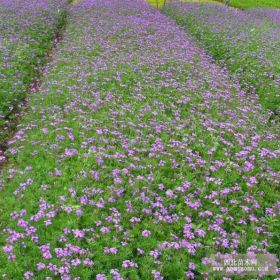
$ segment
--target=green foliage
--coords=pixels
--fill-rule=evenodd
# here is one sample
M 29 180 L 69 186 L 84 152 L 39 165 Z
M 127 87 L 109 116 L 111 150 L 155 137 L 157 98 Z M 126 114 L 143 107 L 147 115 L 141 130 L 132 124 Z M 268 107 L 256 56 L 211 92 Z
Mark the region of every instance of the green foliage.
M 280 1 L 278 0 L 229 0 L 229 5 L 233 6 L 234 7 L 242 9 L 257 8 L 280 8 Z
M 233 6 L 234 7 L 242 9 L 257 8 L 280 8 L 280 1 L 278 0 L 192 0 L 183 0 L 179 2 L 218 2 Z M 169 3 L 173 1 L 167 0 L 145 0 L 149 3 L 154 6 L 160 7 L 165 3 Z

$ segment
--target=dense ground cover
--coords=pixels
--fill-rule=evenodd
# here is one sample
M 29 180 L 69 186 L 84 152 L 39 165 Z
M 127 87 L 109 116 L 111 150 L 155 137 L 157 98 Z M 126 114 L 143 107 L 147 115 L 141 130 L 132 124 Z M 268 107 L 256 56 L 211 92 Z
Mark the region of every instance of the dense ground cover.
M 223 1 L 234 7 L 243 9 L 256 8 L 280 8 L 280 1 L 278 0 L 227 0 Z
M 280 24 L 280 9 L 251 9 L 246 12 L 255 16 L 259 16 L 265 18 L 266 18 L 276 24 Z
M 55 31 L 59 26 L 65 15 L 64 6 L 65 1 L 43 0 L 36 1 L 30 0 L 0 0 L 0 93 L 0 145 L 4 135 L 3 129 L 5 120 L 23 98 L 32 80 L 37 73 L 37 68 L 41 63 L 46 52 L 51 46 Z
M 244 88 L 249 91 L 257 91 L 260 97 L 260 102 L 267 108 L 273 111 L 279 110 L 280 102 L 280 26 L 274 22 L 272 14 L 270 20 L 265 11 L 261 17 L 259 13 L 241 11 L 222 5 L 217 5 L 209 3 L 178 3 L 169 5 L 164 8 L 164 12 L 173 18 L 180 24 L 186 28 L 188 32 L 196 37 L 202 43 L 215 59 L 219 60 L 235 74 Z
M 157 7 L 161 7 L 166 4 L 172 3 L 173 2 L 177 2 L 177 0 L 145 0 L 152 5 Z M 220 3 L 215 0 L 181 0 L 181 2 L 213 2 L 219 4 L 217 3 Z
M 234 7 L 242 9 L 257 8 L 280 8 L 280 2 L 277 0 L 145 0 L 149 3 L 155 6 L 161 7 L 164 4 L 166 4 L 174 2 L 207 2 L 222 3 L 230 5 Z
M 269 127 L 269 114 L 260 107 L 257 95 L 248 95 L 229 79 L 226 71 L 217 67 L 209 57 L 192 43 L 183 30 L 171 20 L 143 1 L 117 0 L 85 0 L 72 8 L 63 40 L 46 72 L 40 91 L 30 96 L 30 111 L 26 113 L 15 137 L 10 141 L 8 153 L 10 163 L 2 172 L 0 206 L 1 235 L 0 274 L 4 279 L 52 279 L 167 279 L 202 278 L 202 258 L 218 252 L 266 252 L 279 253 L 279 161 L 278 130 Z

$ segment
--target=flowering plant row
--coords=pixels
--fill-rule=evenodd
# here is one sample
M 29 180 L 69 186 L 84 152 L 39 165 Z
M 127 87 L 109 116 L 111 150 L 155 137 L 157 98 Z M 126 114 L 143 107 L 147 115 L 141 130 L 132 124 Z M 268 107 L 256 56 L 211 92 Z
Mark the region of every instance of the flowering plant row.
M 187 31 L 198 39 L 214 58 L 219 60 L 239 81 L 244 89 L 249 92 L 257 92 L 261 102 L 265 108 L 269 109 L 279 115 L 280 111 L 280 23 L 279 25 L 280 11 L 271 9 L 267 10 L 257 9 L 242 11 L 223 5 L 218 5 L 211 3 L 176 3 L 164 6 L 164 12 L 168 15 L 173 18 L 181 25 L 185 27 Z
M 279 244 L 275 235 L 279 229 L 279 168 L 278 128 L 269 126 L 269 115 L 259 104 L 257 96 L 246 94 L 237 82 L 233 82 L 226 71 L 218 66 L 175 22 L 141 0 L 85 0 L 71 7 L 67 27 L 51 63 L 47 67 L 40 90 L 30 96 L 29 107 L 15 136 L 9 143 L 9 165 L 2 170 L 0 209 L 1 231 L 0 242 L 3 246 L 0 261 L 1 276 L 5 279 L 111 279 L 200 279 L 207 276 L 201 260 L 217 253 L 279 253 Z
M 38 68 L 42 63 L 44 57 L 47 50 L 51 48 L 54 37 L 55 31 L 61 23 L 65 15 L 64 0 L 55 1 L 53 0 L 40 0 L 36 1 L 32 0 L 0 0 L 0 97 L 0 143 L 4 133 L 3 129 L 7 118 L 11 113 L 16 108 L 26 95 L 26 92 L 29 88 L 33 78 L 38 74 Z

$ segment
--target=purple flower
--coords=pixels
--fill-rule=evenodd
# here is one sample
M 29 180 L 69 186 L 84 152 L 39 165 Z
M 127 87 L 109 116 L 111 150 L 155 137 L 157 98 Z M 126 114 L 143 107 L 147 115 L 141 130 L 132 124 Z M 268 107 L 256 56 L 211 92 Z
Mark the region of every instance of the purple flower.
M 72 157 L 78 155 L 78 151 L 79 150 L 75 149 L 66 148 L 65 151 L 65 156 L 68 157 Z
M 91 260 L 87 258 L 83 261 L 83 263 L 84 265 L 89 266 L 93 266 L 94 264 L 95 263 Z
M 191 262 L 189 264 L 189 269 L 191 270 L 195 270 L 196 268 L 195 264 Z
M 148 230 L 144 230 L 143 232 L 142 230 L 142 236 L 145 237 L 149 237 L 151 234 L 152 233 Z
M 110 248 L 104 248 L 104 253 L 107 254 L 112 254 L 116 255 L 118 253 L 118 249 L 114 247 Z
M 97 274 L 96 276 L 96 280 L 107 280 L 107 277 L 103 274 Z
M 187 279 L 195 279 L 195 276 L 193 272 L 191 271 L 187 271 L 185 274 Z
M 154 277 L 154 280 L 163 280 L 164 279 L 160 272 L 156 270 L 152 270 L 152 273 Z
M 126 269 L 129 268 L 138 268 L 138 265 L 132 261 L 128 260 L 125 260 L 124 262 L 123 260 L 122 267 Z
M 110 229 L 106 227 L 102 227 L 100 230 L 100 232 L 105 233 L 109 233 L 110 231 Z
M 24 273 L 24 276 L 26 280 L 32 279 L 34 275 L 34 273 L 32 272 L 28 271 Z
M 6 245 L 3 247 L 3 251 L 7 254 L 10 254 L 13 250 L 13 246 L 11 245 Z
M 39 271 L 45 269 L 45 267 L 46 267 L 44 263 L 39 262 L 38 264 L 37 262 L 37 268 Z

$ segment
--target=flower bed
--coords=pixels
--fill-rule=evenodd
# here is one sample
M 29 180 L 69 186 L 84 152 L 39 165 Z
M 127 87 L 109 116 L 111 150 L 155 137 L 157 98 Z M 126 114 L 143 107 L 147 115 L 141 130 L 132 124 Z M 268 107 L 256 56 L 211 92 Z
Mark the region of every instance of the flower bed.
M 269 127 L 269 116 L 261 107 L 256 96 L 247 95 L 238 84 L 231 81 L 226 71 L 216 66 L 213 62 L 177 24 L 143 1 L 117 0 L 85 0 L 72 7 L 65 33 L 43 79 L 40 91 L 30 97 L 30 111 L 26 113 L 15 137 L 9 142 L 10 148 L 8 152 L 10 164 L 2 171 L 0 210 L 1 230 L 0 241 L 4 249 L 0 257 L 0 272 L 8 279 L 131 279 L 179 279 L 201 277 L 203 272 L 202 259 L 216 253 L 279 252 L 277 221 L 279 213 L 279 145 L 276 128 Z
M 43 0 L 36 1 L 30 0 L 25 0 L 21 1 L 17 0 L 0 0 L 0 81 L 1 79 L 0 88 L 0 144 L 3 137 L 3 129 L 6 120 L 24 98 L 29 88 L 33 78 L 38 74 L 38 68 L 42 63 L 47 50 L 51 48 L 56 30 L 62 22 L 65 15 L 64 5 L 66 4 L 64 0 L 55 1 Z
M 180 24 L 185 27 L 188 32 L 196 37 L 215 59 L 221 61 L 222 65 L 228 67 L 232 74 L 237 77 L 244 89 L 250 92 L 257 92 L 264 107 L 279 113 L 280 99 L 280 27 L 267 18 L 267 12 L 263 12 L 264 16 L 248 11 L 242 11 L 221 5 L 189 3 L 180 3 L 176 4 L 171 4 L 165 7 L 164 12 L 173 18 Z M 268 14 L 272 15 L 272 11 Z

